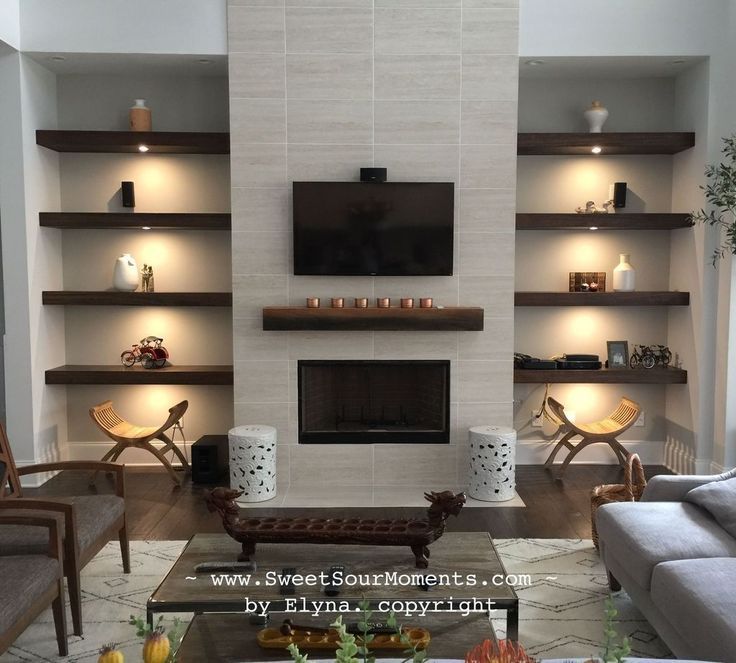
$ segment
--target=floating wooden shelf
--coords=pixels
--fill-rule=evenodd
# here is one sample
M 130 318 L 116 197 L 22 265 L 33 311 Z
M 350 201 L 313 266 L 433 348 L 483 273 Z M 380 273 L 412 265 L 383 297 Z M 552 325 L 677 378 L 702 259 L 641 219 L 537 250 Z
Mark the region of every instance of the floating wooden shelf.
M 638 132 L 634 133 L 518 133 L 517 151 L 518 155 L 592 155 L 591 148 L 599 145 L 603 151 L 597 156 L 631 154 L 674 154 L 694 146 L 695 142 L 695 134 L 690 132 Z
M 441 331 L 483 331 L 483 309 L 478 307 L 415 308 L 410 309 L 397 307 L 385 308 L 310 308 L 302 307 L 267 307 L 263 309 L 263 329 L 268 331 L 299 330 L 345 331 L 354 330 L 370 330 L 391 331 L 414 330 Z
M 215 307 L 232 307 L 232 293 L 222 292 L 156 292 L 152 293 L 136 292 L 104 291 L 42 291 L 42 304 L 47 305 L 79 305 L 102 306 L 166 306 L 181 307 L 185 306 L 194 307 L 202 306 Z
M 594 226 L 601 230 L 613 229 L 620 230 L 667 230 L 691 227 L 690 215 L 686 213 L 623 213 L 590 215 L 573 213 L 516 213 L 516 230 L 573 230 L 588 229 Z
M 154 229 L 213 230 L 229 230 L 231 226 L 231 215 L 227 213 L 168 213 L 114 212 L 100 213 L 78 212 L 39 212 L 40 226 L 61 229 L 140 229 L 145 226 Z
M 142 143 L 149 148 L 146 154 L 158 153 L 173 154 L 229 154 L 230 149 L 229 133 L 201 132 L 157 132 L 100 131 L 50 130 L 36 130 L 36 144 L 60 152 L 93 153 L 140 153 L 138 148 Z
M 520 307 L 580 306 L 688 306 L 690 301 L 690 292 L 651 291 L 647 292 L 515 292 L 515 306 Z
M 611 369 L 589 370 L 536 370 L 514 369 L 514 383 L 593 383 L 616 384 L 687 384 L 687 371 L 674 368 L 662 368 L 642 369 Z
M 70 385 L 88 385 L 97 384 L 120 385 L 173 384 L 196 385 L 233 385 L 233 367 L 224 365 L 198 366 L 169 366 L 159 369 L 145 369 L 139 366 L 128 368 L 118 365 L 65 365 L 45 371 L 45 384 Z

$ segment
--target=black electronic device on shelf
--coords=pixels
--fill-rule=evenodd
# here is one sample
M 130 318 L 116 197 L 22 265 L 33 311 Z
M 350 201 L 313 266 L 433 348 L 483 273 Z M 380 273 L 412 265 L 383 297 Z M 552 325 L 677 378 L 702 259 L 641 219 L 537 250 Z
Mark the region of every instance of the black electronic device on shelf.
M 556 369 L 558 364 L 553 360 L 548 360 L 532 357 L 532 356 L 520 353 L 514 353 L 514 364 L 515 368 L 534 370 L 545 370 Z
M 598 355 L 588 354 L 566 354 L 559 358 L 554 359 L 559 370 L 595 370 L 603 368 Z

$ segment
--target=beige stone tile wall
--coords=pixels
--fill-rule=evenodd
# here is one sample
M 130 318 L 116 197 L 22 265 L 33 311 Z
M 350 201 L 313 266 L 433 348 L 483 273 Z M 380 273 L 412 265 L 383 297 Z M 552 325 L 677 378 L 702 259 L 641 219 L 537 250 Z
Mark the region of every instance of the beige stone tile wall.
M 229 19 L 234 321 L 235 424 L 266 423 L 278 427 L 280 481 L 309 486 L 407 485 L 463 483 L 467 459 L 467 427 L 485 423 L 511 425 L 516 161 L 518 1 L 511 0 L 229 0 Z M 357 181 L 360 166 L 386 166 L 392 181 L 451 181 L 456 184 L 455 269 L 450 277 L 313 277 L 292 275 L 291 184 L 294 180 Z M 297 360 L 298 359 L 447 359 L 451 361 L 451 443 L 447 445 L 297 445 Z M 475 305 L 485 307 L 485 329 L 481 332 L 263 332 L 260 308 L 269 305 L 302 305 L 306 297 L 430 296 L 443 305 Z

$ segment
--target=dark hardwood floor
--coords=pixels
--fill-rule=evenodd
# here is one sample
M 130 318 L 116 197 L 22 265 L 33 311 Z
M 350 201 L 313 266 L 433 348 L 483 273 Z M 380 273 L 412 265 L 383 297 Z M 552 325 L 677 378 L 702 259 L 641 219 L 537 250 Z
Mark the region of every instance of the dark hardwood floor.
M 557 480 L 540 465 L 522 465 L 517 467 L 517 491 L 526 504 L 526 508 L 494 507 L 465 509 L 459 516 L 448 521 L 448 531 L 489 531 L 494 538 L 590 538 L 590 489 L 598 484 L 620 483 L 623 472 L 615 465 L 570 465 L 563 480 Z M 166 474 L 159 470 L 131 468 L 126 473 L 126 502 L 129 532 L 132 539 L 185 540 L 198 532 L 219 532 L 223 529 L 218 517 L 208 512 L 203 498 L 210 487 L 193 485 L 188 478 L 180 489 L 176 489 Z M 94 491 L 87 487 L 89 473 L 65 472 L 56 476 L 40 488 L 25 491 L 26 496 L 86 494 Z M 423 511 L 418 508 L 338 508 L 334 510 L 336 516 L 363 514 L 377 517 L 417 515 Z M 258 515 L 326 516 L 326 509 L 305 508 L 275 509 L 258 509 Z M 102 475 L 97 479 L 97 491 L 112 492 L 112 480 Z M 645 468 L 648 479 L 657 474 L 671 474 L 663 466 L 649 466 Z

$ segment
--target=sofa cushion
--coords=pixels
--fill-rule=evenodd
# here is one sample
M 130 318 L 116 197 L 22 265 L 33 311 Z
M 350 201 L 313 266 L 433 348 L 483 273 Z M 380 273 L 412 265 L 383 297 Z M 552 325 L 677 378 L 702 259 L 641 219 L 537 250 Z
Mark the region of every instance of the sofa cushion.
M 124 500 L 114 495 L 88 495 L 74 497 L 54 498 L 54 501 L 70 503 L 74 505 L 78 535 L 78 544 L 81 555 L 124 513 Z M 18 555 L 45 554 L 48 549 L 49 534 L 47 528 L 17 525 L 1 525 L 0 530 L 0 555 Z M 49 512 L 13 511 L 17 515 L 32 513 L 48 517 Z M 57 519 L 63 532 L 63 514 L 56 514 Z
M 3 590 L 0 599 L 0 633 L 5 633 L 22 615 L 26 614 L 33 603 L 57 580 L 59 571 L 58 561 L 44 555 L 0 557 L 0 577 L 2 581 Z M 48 528 L 44 528 L 46 532 L 48 537 Z
M 659 564 L 652 573 L 651 598 L 673 628 L 687 641 L 703 660 L 716 661 L 733 661 L 736 644 L 736 558 L 711 558 L 673 561 Z
M 725 480 L 712 482 L 690 490 L 684 497 L 685 501 L 693 503 L 708 511 L 713 517 L 731 536 L 736 537 L 736 477 Z
M 672 560 L 736 556 L 736 541 L 706 511 L 695 505 L 685 502 L 639 502 L 635 503 L 614 503 L 601 506 L 597 511 L 596 522 L 605 562 L 608 557 L 614 557 L 628 572 L 641 588 L 649 590 L 652 573 L 658 563 Z

